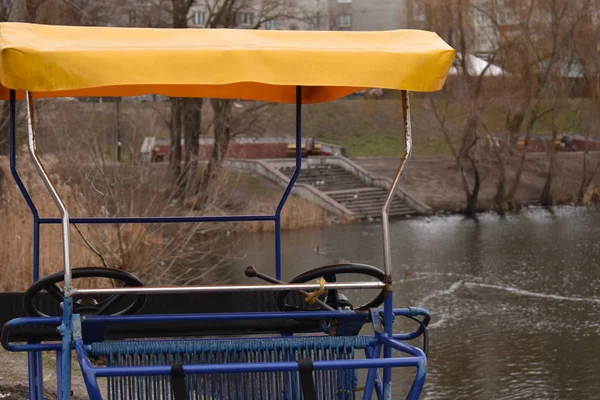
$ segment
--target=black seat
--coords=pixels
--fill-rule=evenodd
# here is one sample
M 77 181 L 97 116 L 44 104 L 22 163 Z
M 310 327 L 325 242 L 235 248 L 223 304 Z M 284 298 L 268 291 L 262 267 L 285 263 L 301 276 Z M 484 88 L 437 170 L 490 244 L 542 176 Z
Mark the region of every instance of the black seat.
M 113 340 L 146 337 L 192 337 L 286 332 L 320 332 L 320 322 L 313 320 L 300 321 L 291 319 L 283 320 L 235 320 L 183 322 L 117 323 L 108 325 L 104 338 Z M 278 311 L 275 300 L 277 291 L 254 291 L 252 292 L 161 294 L 148 294 L 145 306 L 135 315 L 162 314 L 229 313 L 266 312 Z M 10 342 L 32 342 L 60 340 L 60 335 L 54 327 L 33 326 L 11 328 Z M 11 319 L 28 316 L 23 307 L 23 292 L 0 293 L 0 322 L 2 326 Z M 60 316 L 61 312 L 58 303 L 43 291 L 36 296 L 36 305 L 39 310 L 49 315 Z

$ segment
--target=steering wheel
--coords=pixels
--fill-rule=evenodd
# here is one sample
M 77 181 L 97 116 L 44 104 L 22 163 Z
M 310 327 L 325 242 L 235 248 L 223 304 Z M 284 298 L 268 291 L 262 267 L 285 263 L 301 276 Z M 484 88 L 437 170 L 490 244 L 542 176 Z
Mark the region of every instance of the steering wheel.
M 292 279 L 289 283 L 305 283 L 322 277 L 328 282 L 336 282 L 336 276 L 340 274 L 357 274 L 364 275 L 375 278 L 381 282 L 385 282 L 385 276 L 384 272 L 377 268 L 366 264 L 348 263 L 344 263 L 325 266 L 313 269 L 299 275 Z M 324 309 L 323 307 L 317 308 L 311 308 L 299 307 L 287 304 L 285 301 L 291 291 L 280 291 L 276 300 L 279 311 L 312 311 Z M 384 301 L 388 291 L 384 288 L 374 299 L 367 303 L 358 307 L 354 307 L 354 311 L 363 311 L 380 306 Z M 349 305 L 345 299 L 341 299 L 336 289 L 329 289 L 327 295 L 327 304 L 335 309 L 342 303 Z
M 90 315 L 116 315 L 133 314 L 140 310 L 144 305 L 146 301 L 146 295 L 136 295 L 133 301 L 128 306 L 124 306 L 119 310 L 111 314 L 107 313 L 109 309 L 122 298 L 126 294 L 114 294 L 103 300 L 99 301 L 91 297 L 83 297 L 73 302 L 74 313 Z M 34 304 L 34 299 L 37 294 L 44 290 L 55 300 L 60 303 L 64 302 L 65 295 L 56 284 L 64 281 L 64 271 L 60 271 L 46 276 L 40 279 L 31 286 L 25 293 L 23 301 L 23 305 L 25 310 L 29 316 L 49 317 L 40 311 Z M 107 268 L 86 267 L 72 269 L 72 279 L 85 278 L 104 278 L 118 280 L 124 283 L 124 287 L 137 287 L 144 286 L 142 282 L 133 274 L 122 270 Z

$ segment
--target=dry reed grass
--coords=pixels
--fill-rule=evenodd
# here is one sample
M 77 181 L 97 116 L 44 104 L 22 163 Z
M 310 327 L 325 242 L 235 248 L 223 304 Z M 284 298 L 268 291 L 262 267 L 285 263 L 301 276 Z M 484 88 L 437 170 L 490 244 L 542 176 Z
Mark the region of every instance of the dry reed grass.
M 214 280 L 216 270 L 232 258 L 238 237 L 229 233 L 255 233 L 275 230 L 273 222 L 245 222 L 225 224 L 203 223 L 187 224 L 79 225 L 71 230 L 72 253 L 71 262 L 73 267 L 106 266 L 136 273 L 147 284 L 195 284 L 203 282 L 209 275 Z M 158 184 L 165 181 L 160 167 L 127 164 L 110 166 L 93 164 L 76 166 L 62 158 L 60 164 L 57 157 L 45 155 L 43 162 L 72 216 L 125 216 L 192 215 L 200 212 L 172 201 L 168 192 L 168 185 Z M 0 161 L 1 175 L 0 224 L 10 229 L 0 247 L 0 268 L 3 278 L 0 282 L 0 291 L 24 290 L 32 280 L 33 223 L 31 213 L 10 174 L 8 161 L 3 157 Z M 248 214 L 273 214 L 281 195 L 281 190 L 244 173 L 229 172 L 223 178 L 214 201 L 201 213 L 215 215 Z M 282 214 L 282 229 L 298 229 L 328 224 L 335 221 L 325 210 L 305 200 L 290 196 Z M 40 232 L 40 276 L 63 269 L 62 238 L 59 225 L 43 225 Z M 19 171 L 38 208 L 41 217 L 59 217 L 57 208 L 34 170 L 24 157 L 19 163 Z M 77 287 L 98 286 L 100 281 L 80 280 Z
M 5 233 L 0 250 L 0 270 L 3 277 L 0 281 L 0 287 L 1 291 L 24 290 L 32 280 L 33 250 L 33 218 L 28 207 L 11 177 L 7 159 L 1 158 L 0 165 L 3 176 L 1 184 L 0 213 L 0 225 L 5 228 Z M 59 226 L 43 226 L 40 231 L 40 272 L 42 276 L 56 271 L 62 268 L 63 263 L 62 242 Z M 20 172 L 24 182 L 32 195 L 37 206 L 40 216 L 57 216 L 57 211 L 55 205 L 46 193 L 45 188 L 33 170 L 27 169 Z M 97 264 L 88 250 L 84 248 L 84 243 L 76 237 L 76 232 L 72 230 L 73 243 L 72 250 L 72 264 L 82 266 L 87 265 L 92 266 Z M 66 191 L 65 196 L 68 204 L 73 202 L 73 196 Z

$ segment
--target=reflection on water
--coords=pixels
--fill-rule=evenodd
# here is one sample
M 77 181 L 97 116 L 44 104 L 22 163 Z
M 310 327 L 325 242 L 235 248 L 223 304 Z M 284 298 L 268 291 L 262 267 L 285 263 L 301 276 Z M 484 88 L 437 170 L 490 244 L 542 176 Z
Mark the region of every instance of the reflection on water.
M 600 273 L 598 268 L 600 227 L 600 210 L 562 207 L 551 213 L 541 210 L 532 210 L 502 218 L 492 214 L 483 215 L 477 223 L 459 216 L 426 218 L 408 221 L 398 221 L 392 224 L 395 306 L 423 306 L 432 312 L 429 367 L 425 399 L 587 399 L 600 398 L 600 301 Z M 343 260 L 382 266 L 381 232 L 378 224 L 334 227 L 283 233 L 283 279 L 288 280 L 303 271 Z M 240 254 L 245 257 L 237 265 L 253 265 L 265 272 L 274 274 L 274 244 L 272 235 L 252 235 L 244 239 Z M 395 372 L 395 398 L 402 399 L 412 372 Z M 357 303 L 365 300 L 374 293 L 347 292 L 348 296 Z M 239 282 L 245 282 L 242 266 L 238 266 Z

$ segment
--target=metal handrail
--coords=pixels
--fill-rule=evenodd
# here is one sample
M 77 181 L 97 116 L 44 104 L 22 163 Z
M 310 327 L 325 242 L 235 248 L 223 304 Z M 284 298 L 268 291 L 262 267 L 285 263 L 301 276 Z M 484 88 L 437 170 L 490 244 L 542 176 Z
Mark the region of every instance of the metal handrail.
M 220 293 L 218 292 L 269 290 L 269 291 L 302 290 L 361 289 L 383 289 L 388 286 L 383 282 L 349 282 L 347 283 L 323 283 L 325 284 L 313 283 L 281 284 L 273 285 L 223 285 L 189 286 L 185 287 L 177 286 L 153 286 L 131 287 L 107 288 L 85 289 L 73 289 L 73 294 L 87 295 L 98 294 L 156 294 L 201 292 Z

